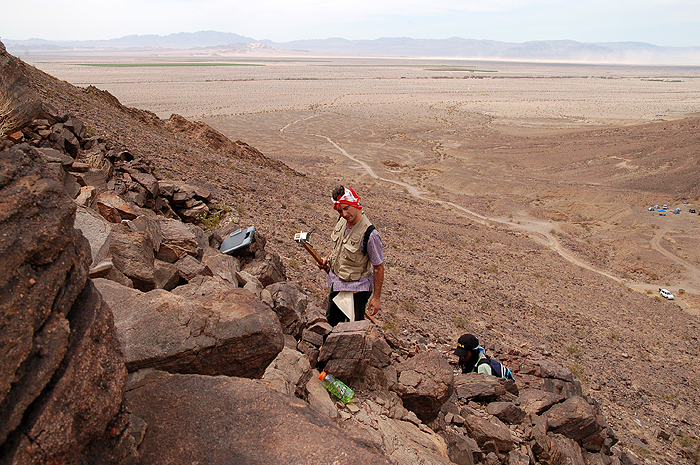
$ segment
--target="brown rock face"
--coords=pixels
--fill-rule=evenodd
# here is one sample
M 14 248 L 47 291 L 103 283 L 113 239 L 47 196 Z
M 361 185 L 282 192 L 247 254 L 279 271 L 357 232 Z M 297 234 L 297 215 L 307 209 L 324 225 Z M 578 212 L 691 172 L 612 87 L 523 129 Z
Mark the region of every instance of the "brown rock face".
M 504 424 L 494 418 L 486 419 L 471 415 L 466 418 L 466 424 L 471 436 L 476 440 L 480 447 L 488 449 L 495 447 L 495 452 L 507 452 L 513 450 L 519 443 L 519 441 Z
M 423 422 L 430 422 L 436 417 L 441 407 L 452 393 L 454 378 L 451 366 L 437 351 L 428 351 L 420 354 L 402 363 L 397 365 L 398 385 L 394 388 L 402 398 L 405 407 L 415 413 Z
M 247 291 L 240 289 L 230 290 L 224 283 L 212 278 L 205 278 L 201 284 L 190 284 L 176 288 L 173 293 L 158 289 L 144 293 L 104 279 L 96 279 L 95 283 L 113 311 L 119 338 L 130 372 L 145 368 L 153 368 L 176 373 L 190 373 L 260 378 L 266 368 L 283 348 L 283 338 L 281 328 L 274 313 Z
M 572 439 L 591 452 L 599 452 L 609 437 L 609 445 L 617 441 L 604 419 L 600 414 L 596 405 L 589 404 L 583 397 L 574 396 L 559 404 L 555 405 L 546 412 L 548 430 Z
M 39 114 L 41 110 L 41 104 L 38 93 L 30 86 L 28 78 L 23 73 L 20 62 L 15 61 L 6 51 L 0 42 L 0 134 L 9 134 L 24 126 Z
M 259 279 L 263 286 L 268 286 L 274 283 L 278 283 L 284 281 L 285 277 L 285 271 L 280 257 L 275 254 L 266 253 L 263 258 L 257 259 L 257 258 L 244 266 L 243 270 L 255 276 Z
M 369 320 L 358 321 L 338 324 L 328 336 L 320 351 L 318 361 L 325 362 L 325 370 L 329 373 L 348 381 L 355 379 L 361 380 L 367 373 L 369 367 L 383 368 L 387 366 L 390 360 L 388 355 L 391 350 L 383 337 Z
M 495 402 L 488 404 L 487 409 L 488 413 L 496 417 L 503 422 L 510 424 L 515 424 L 520 422 L 526 415 L 524 411 L 511 402 Z
M 154 267 L 154 259 L 153 246 L 150 239 L 144 231 L 132 231 L 127 227 L 120 224 L 113 227 L 101 252 L 96 261 L 101 261 L 109 258 L 119 270 L 133 282 L 134 287 L 143 291 L 148 291 L 156 288 L 156 279 Z
M 496 377 L 482 374 L 471 373 L 460 374 L 455 377 L 454 384 L 455 390 L 459 398 L 466 399 L 488 399 L 497 397 L 505 394 L 506 389 L 502 380 Z
M 272 283 L 267 289 L 271 295 L 274 302 L 273 310 L 277 314 L 285 334 L 289 334 L 294 336 L 298 336 L 301 330 L 303 314 L 308 305 L 308 298 L 302 291 L 298 284 L 290 282 Z
M 126 397 L 132 407 L 133 414 L 143 419 L 149 425 L 139 449 L 142 463 L 157 464 L 187 464 L 196 463 L 219 464 L 256 464 L 263 463 L 328 464 L 333 463 L 384 464 L 389 463 L 380 451 L 354 437 L 298 399 L 274 391 L 257 380 L 193 375 L 173 375 L 161 372 L 138 373 L 132 375 Z
M 0 459 L 1 463 L 72 463 L 80 460 L 81 453 L 89 443 L 104 436 L 107 424 L 117 415 L 127 373 L 115 337 L 111 313 L 87 278 L 91 255 L 88 243 L 73 226 L 76 205 L 64 194 L 62 185 L 49 177 L 47 167 L 38 152 L 25 146 L 17 146 L 0 153 L 0 256 L 0 318 Z
M 162 242 L 157 253 L 156 258 L 165 262 L 173 263 L 187 255 L 197 256 L 197 247 L 198 245 L 196 235 L 186 225 L 179 221 L 168 219 L 160 219 L 159 221 L 162 237 Z

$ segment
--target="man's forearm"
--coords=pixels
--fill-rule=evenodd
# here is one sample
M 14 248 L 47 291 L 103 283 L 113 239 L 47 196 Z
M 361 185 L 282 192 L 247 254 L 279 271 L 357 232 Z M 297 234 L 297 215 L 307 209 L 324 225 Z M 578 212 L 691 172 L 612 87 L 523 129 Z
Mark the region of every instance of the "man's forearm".
M 384 263 L 373 267 L 374 269 L 374 276 L 373 280 L 374 284 L 374 295 L 376 298 L 380 298 L 384 279 Z

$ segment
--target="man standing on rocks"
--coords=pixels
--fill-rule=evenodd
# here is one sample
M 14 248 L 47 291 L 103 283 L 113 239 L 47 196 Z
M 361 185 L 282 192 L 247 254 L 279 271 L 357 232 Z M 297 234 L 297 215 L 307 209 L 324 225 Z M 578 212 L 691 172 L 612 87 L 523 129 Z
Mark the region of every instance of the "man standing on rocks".
M 379 233 L 363 213 L 359 201 L 359 197 L 353 189 L 339 186 L 332 193 L 334 208 L 340 216 L 331 236 L 333 243 L 333 250 L 323 259 L 322 268 L 329 267 L 327 285 L 330 289 L 328 305 L 326 313 L 328 323 L 333 326 L 341 322 L 362 320 L 366 310 L 372 317 L 380 311 L 381 292 L 384 279 L 383 246 Z

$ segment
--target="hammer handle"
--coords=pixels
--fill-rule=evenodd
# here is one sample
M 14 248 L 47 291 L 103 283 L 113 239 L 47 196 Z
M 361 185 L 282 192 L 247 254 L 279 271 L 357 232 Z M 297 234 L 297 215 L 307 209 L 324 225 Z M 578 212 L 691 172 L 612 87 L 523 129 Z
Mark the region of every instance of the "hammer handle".
M 308 242 L 302 242 L 303 247 L 310 253 L 318 264 L 319 265 L 323 267 L 323 259 Z M 326 264 L 324 268 L 327 272 L 328 270 L 328 265 Z
M 383 327 L 383 325 L 379 323 L 376 319 L 365 310 L 365 316 L 373 323 L 381 328 Z

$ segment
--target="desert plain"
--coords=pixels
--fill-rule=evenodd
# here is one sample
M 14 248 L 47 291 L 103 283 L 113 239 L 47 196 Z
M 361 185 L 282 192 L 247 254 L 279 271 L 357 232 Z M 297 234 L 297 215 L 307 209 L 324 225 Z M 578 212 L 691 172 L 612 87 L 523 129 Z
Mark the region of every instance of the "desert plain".
M 50 75 L 81 87 L 94 86 L 115 96 L 121 104 L 107 97 L 107 111 L 91 102 L 95 92 L 75 92 L 66 106 L 80 112 L 92 128 L 153 159 L 158 176 L 209 184 L 229 211 L 219 233 L 252 225 L 267 239 L 267 249 L 281 256 L 288 279 L 297 283 L 322 306 L 326 297 L 325 276 L 293 238 L 296 232 L 316 230 L 311 241 L 323 254 L 329 250 L 329 235 L 337 217 L 331 208 L 330 192 L 337 183 L 356 187 L 367 215 L 381 233 L 385 252 L 386 276 L 378 319 L 385 328 L 427 349 L 438 349 L 451 359 L 455 340 L 464 332 L 477 333 L 489 351 L 499 343 L 542 354 L 567 367 L 601 406 L 623 447 L 654 464 L 692 463 L 700 432 L 699 322 L 700 296 L 700 217 L 688 210 L 700 208 L 700 67 L 645 67 L 578 64 L 303 56 L 227 56 L 122 54 L 22 57 Z M 173 113 L 204 122 L 234 140 L 240 140 L 296 170 L 285 170 L 264 161 L 233 160 L 216 151 L 196 146 L 197 133 L 180 139 L 160 126 L 113 116 L 132 113 L 121 105 L 147 110 L 166 120 Z M 668 302 L 658 294 L 663 286 L 678 297 Z M 667 216 L 648 208 L 667 205 Z
M 163 119 L 175 114 L 207 123 L 233 140 L 243 141 L 307 176 L 349 182 L 377 182 L 401 188 L 407 198 L 423 198 L 481 223 L 498 224 L 524 232 L 574 264 L 648 294 L 657 294 L 660 287 L 669 288 L 684 311 L 700 314 L 700 216 L 688 211 L 700 207 L 700 191 L 696 149 L 697 123 L 679 136 L 674 150 L 655 138 L 664 134 L 663 123 L 700 117 L 700 67 L 625 66 L 426 59 L 299 56 L 157 57 L 142 56 L 50 58 L 32 57 L 31 63 L 50 74 L 78 86 L 93 85 L 116 96 L 122 104 L 153 112 Z M 662 216 L 648 207 L 668 205 L 668 215 Z

